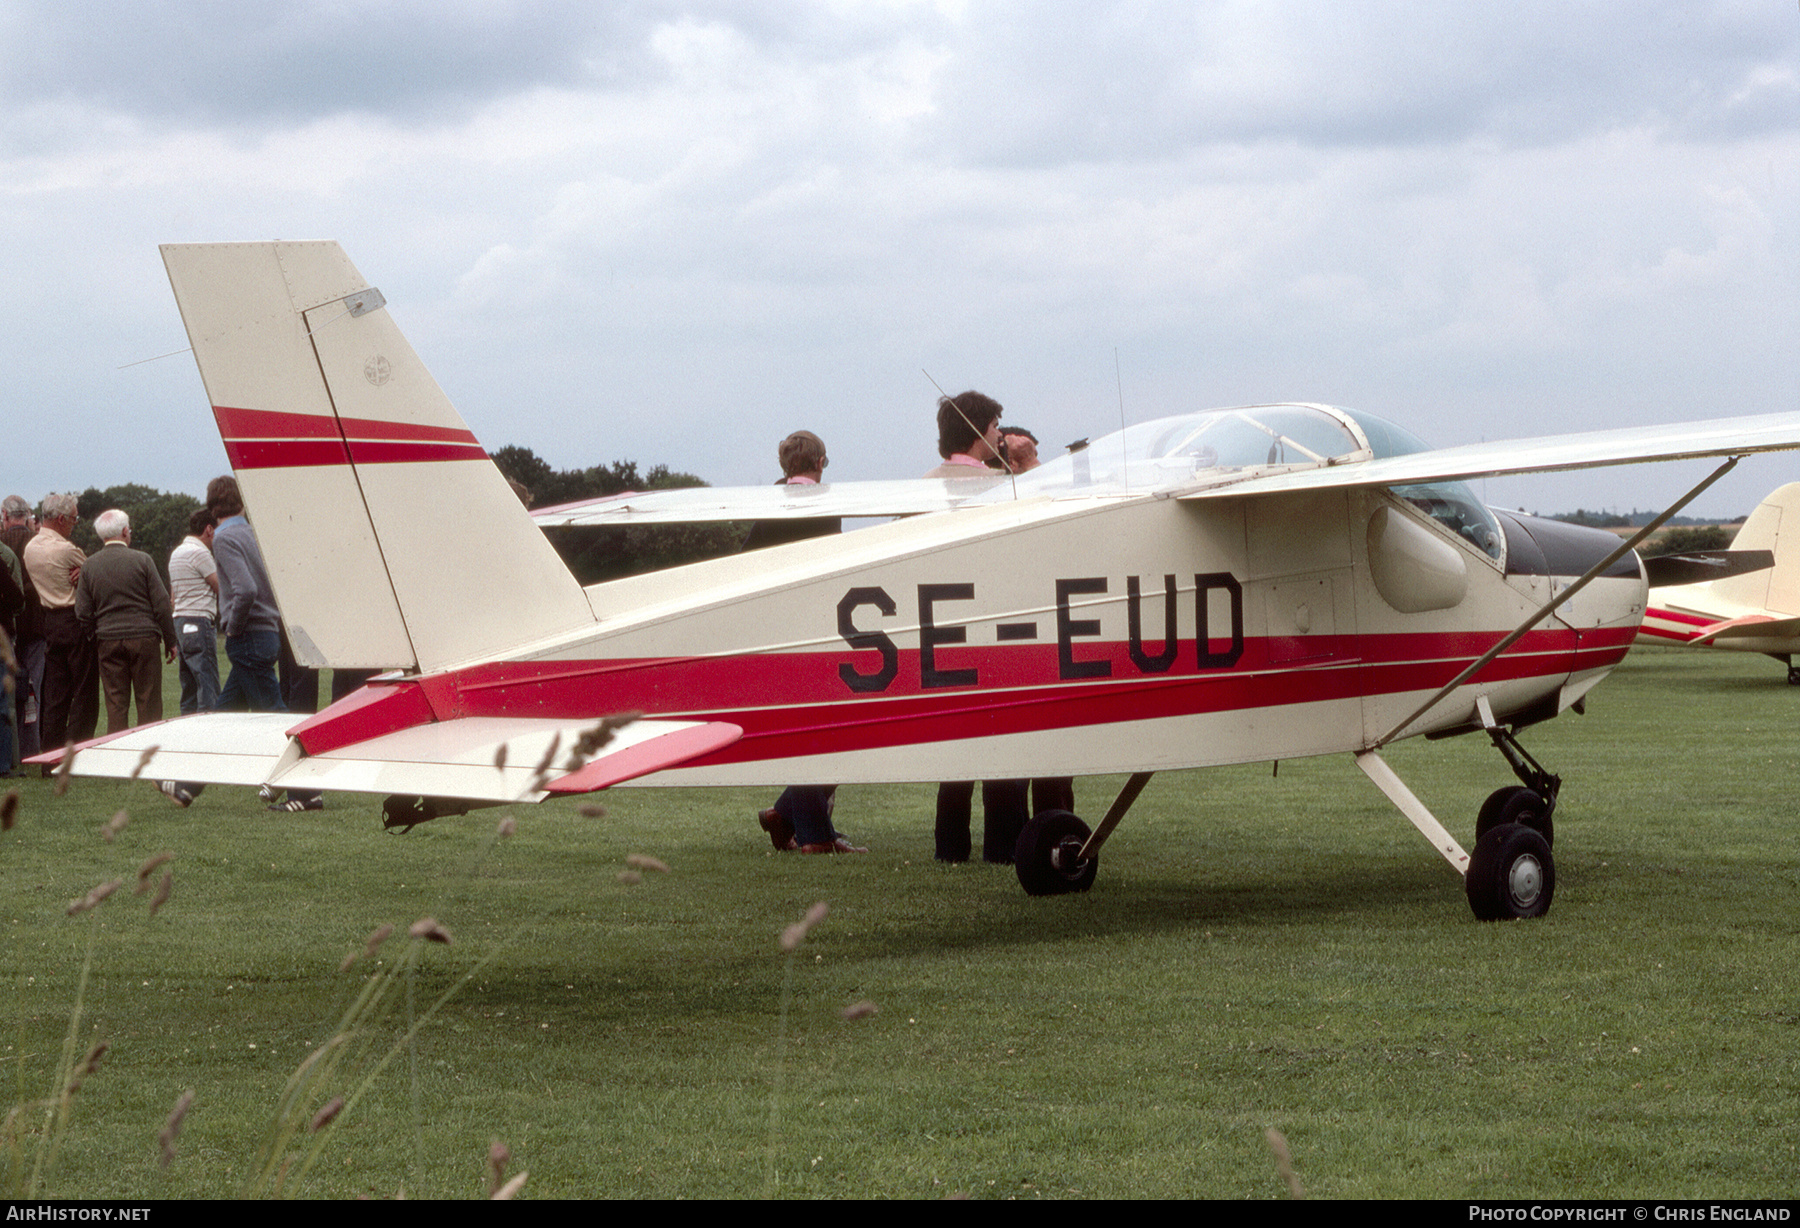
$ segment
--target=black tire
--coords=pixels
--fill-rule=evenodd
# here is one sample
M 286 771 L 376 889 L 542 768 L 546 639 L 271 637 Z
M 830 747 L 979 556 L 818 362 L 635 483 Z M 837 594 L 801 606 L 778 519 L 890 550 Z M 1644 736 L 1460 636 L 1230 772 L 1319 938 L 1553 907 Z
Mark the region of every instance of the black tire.
M 1541 795 L 1526 787 L 1517 785 L 1499 788 L 1485 800 L 1479 812 L 1475 833 L 1477 842 L 1492 829 L 1510 823 L 1520 823 L 1535 830 L 1553 847 L 1554 841 L 1553 808 L 1547 805 Z
M 1472 910 L 1479 920 L 1521 919 L 1546 915 L 1551 905 L 1555 887 L 1555 868 L 1550 846 L 1540 833 L 1520 823 L 1497 826 L 1478 839 L 1467 869 L 1464 887 Z
M 1097 856 L 1078 861 L 1076 855 L 1091 832 L 1082 820 L 1068 811 L 1052 810 L 1038 815 L 1025 824 L 1015 848 L 1015 870 L 1020 884 L 1029 895 L 1041 896 L 1087 891 L 1091 886 L 1097 873 Z

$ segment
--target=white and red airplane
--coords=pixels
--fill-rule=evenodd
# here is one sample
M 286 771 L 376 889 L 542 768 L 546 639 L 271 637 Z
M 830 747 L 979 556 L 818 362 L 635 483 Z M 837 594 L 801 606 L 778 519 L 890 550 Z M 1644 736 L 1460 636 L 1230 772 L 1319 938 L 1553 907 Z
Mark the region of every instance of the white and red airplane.
M 748 519 L 927 512 L 892 523 L 581 588 L 392 322 L 383 300 L 332 242 L 167 246 L 161 251 L 297 655 L 311 666 L 393 670 L 315 716 L 211 713 L 85 743 L 73 771 L 106 776 L 151 775 L 195 781 L 381 793 L 398 821 L 622 785 L 762 785 L 1131 774 L 1097 831 L 1065 811 L 1036 815 L 1018 842 L 1017 874 L 1034 894 L 1087 889 L 1103 842 L 1154 771 L 1347 753 L 1464 877 L 1471 906 L 1483 918 L 1541 915 L 1554 895 L 1551 816 L 1559 782 L 1519 747 L 1513 731 L 1571 708 L 1626 654 L 1644 613 L 1646 588 L 1633 540 L 1482 508 L 1460 478 L 1800 447 L 1800 413 L 1433 450 L 1373 415 L 1314 405 L 1268 405 L 1173 416 L 1134 426 L 1013 480 L 668 492 L 613 502 L 611 517 Z M 1486 731 L 1522 781 L 1489 797 L 1468 854 L 1381 760 L 1380 747 L 1402 736 Z M 603 745 L 570 746 L 603 717 L 642 713 Z
M 1789 483 L 1769 494 L 1746 520 L 1727 551 L 1668 556 L 1647 561 L 1652 594 L 1637 640 L 1638 644 L 1684 645 L 1767 654 L 1788 665 L 1788 683 L 1800 685 L 1800 671 L 1791 658 L 1800 652 L 1800 483 Z

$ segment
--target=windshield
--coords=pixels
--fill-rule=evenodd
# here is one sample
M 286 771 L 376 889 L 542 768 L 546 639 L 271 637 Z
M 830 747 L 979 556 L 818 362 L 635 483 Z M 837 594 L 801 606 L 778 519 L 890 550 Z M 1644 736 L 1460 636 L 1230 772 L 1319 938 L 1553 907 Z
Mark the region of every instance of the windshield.
M 1366 456 L 1362 443 L 1342 420 L 1319 408 L 1300 405 L 1274 405 L 1209 411 L 1152 420 L 1103 437 L 1084 449 L 1053 460 L 1018 478 L 1019 494 L 1083 493 L 1127 489 L 1157 489 L 1186 483 L 1201 474 L 1292 465 L 1311 467 L 1331 459 Z
M 1189 484 L 1208 475 L 1399 456 L 1431 450 L 1419 437 L 1380 417 L 1359 411 L 1301 404 L 1276 404 L 1206 411 L 1151 420 L 1108 435 L 1016 478 L 1018 495 L 1096 494 L 1132 490 L 1156 490 Z M 1498 522 L 1465 483 L 1446 481 L 1392 487 L 1394 493 L 1498 563 L 1504 560 L 1504 537 Z M 1011 482 L 980 496 L 980 501 L 1003 501 L 1013 497 Z
M 1496 561 L 1503 561 L 1504 537 L 1498 521 L 1465 483 L 1446 481 L 1391 487 L 1392 494 L 1410 503 Z M 1430 450 L 1427 444 L 1404 429 L 1375 415 L 1345 409 L 1344 413 L 1355 421 L 1365 435 L 1376 458 L 1406 455 Z

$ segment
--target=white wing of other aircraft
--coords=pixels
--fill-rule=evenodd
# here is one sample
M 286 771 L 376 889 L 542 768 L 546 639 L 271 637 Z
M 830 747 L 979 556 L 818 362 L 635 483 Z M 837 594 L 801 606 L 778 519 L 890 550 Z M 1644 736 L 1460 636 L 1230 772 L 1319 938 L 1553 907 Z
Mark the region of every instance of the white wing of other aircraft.
M 1709 556 L 1716 559 L 1762 551 L 1769 553 L 1771 566 L 1719 579 L 1655 588 L 1637 642 L 1641 644 L 1678 644 L 1767 654 L 1789 664 L 1788 681 L 1800 686 L 1800 671 L 1790 658 L 1800 651 L 1800 482 L 1782 486 L 1765 498 L 1745 521 L 1726 556 Z
M 1015 479 L 882 485 L 657 493 L 622 501 L 628 515 L 743 519 L 938 512 L 583 588 L 573 579 L 388 315 L 384 301 L 333 243 L 174 245 L 162 250 L 217 422 L 298 654 L 308 665 L 392 670 L 313 717 L 213 714 L 146 727 L 77 747 L 77 774 L 157 777 L 385 793 L 396 822 L 619 784 L 754 785 L 1131 775 L 1096 830 L 1060 809 L 1033 816 L 1015 846 L 1020 883 L 1038 895 L 1088 888 L 1104 841 L 1157 770 L 1346 753 L 1463 877 L 1471 906 L 1481 918 L 1542 915 L 1554 894 L 1553 818 L 1560 782 L 1519 746 L 1516 731 L 1574 708 L 1626 653 L 1643 618 L 1647 589 L 1632 539 L 1482 507 L 1459 477 L 1800 448 L 1800 413 L 1434 451 L 1376 416 L 1311 404 L 1265 405 L 1183 414 L 1137 425 Z M 1397 737 L 1483 732 L 1520 779 L 1489 797 L 1468 853 L 1380 758 Z M 1735 463 L 1727 460 L 1664 517 Z

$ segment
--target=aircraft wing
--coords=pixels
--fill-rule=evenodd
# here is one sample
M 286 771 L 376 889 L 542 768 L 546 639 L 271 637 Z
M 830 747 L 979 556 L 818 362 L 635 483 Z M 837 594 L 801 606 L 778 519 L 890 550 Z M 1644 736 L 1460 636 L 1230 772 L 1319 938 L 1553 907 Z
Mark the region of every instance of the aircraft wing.
M 211 713 L 143 726 L 75 748 L 81 775 L 212 783 L 446 797 L 494 802 L 537 801 L 546 795 L 589 792 L 677 765 L 737 741 L 742 728 L 723 722 L 638 720 L 615 730 L 611 742 L 580 764 L 570 761 L 570 748 L 596 722 L 512 717 L 471 717 L 423 723 L 306 757 L 291 733 L 303 716 L 292 713 Z M 33 763 L 56 763 L 63 756 L 60 750 L 32 758 Z M 538 765 L 548 758 L 547 779 L 539 779 Z
M 1763 415 L 1474 444 L 1352 463 L 1231 480 L 1229 476 L 1169 492 L 1173 498 L 1199 499 L 1330 488 L 1403 485 L 1494 476 L 1787 450 L 1800 447 L 1800 412 Z
M 990 477 L 872 481 L 828 484 L 743 487 L 697 487 L 624 494 L 536 509 L 531 514 L 541 528 L 637 524 L 902 516 L 950 510 L 1008 480 L 1003 476 Z

